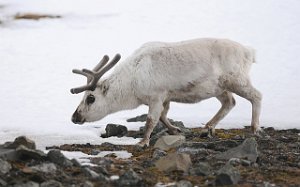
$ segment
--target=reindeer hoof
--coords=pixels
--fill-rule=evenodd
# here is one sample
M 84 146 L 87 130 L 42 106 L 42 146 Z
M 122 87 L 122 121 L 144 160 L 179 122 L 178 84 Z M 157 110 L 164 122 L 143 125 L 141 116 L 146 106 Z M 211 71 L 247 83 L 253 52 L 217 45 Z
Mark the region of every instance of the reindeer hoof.
M 147 139 L 149 140 L 144 140 L 143 138 L 143 140 L 136 144 L 138 146 L 144 148 L 149 147 L 149 141 L 151 140 Z
M 258 128 L 254 130 L 252 128 L 252 131 L 254 135 L 255 136 L 259 138 L 262 138 L 268 136 L 264 130 L 260 128 Z
M 209 129 L 208 130 L 208 136 L 209 138 L 213 138 L 215 135 L 215 128 L 210 126 L 209 126 L 205 128 Z

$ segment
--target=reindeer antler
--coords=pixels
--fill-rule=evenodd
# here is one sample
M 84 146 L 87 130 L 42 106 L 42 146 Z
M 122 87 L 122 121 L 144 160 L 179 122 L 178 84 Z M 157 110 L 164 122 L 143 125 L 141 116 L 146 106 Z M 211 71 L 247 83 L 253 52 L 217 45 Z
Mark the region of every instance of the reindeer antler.
M 121 56 L 120 54 L 116 54 L 114 58 L 107 64 L 108 60 L 109 62 L 109 58 L 106 54 L 102 59 L 96 66 L 93 70 L 83 69 L 82 70 L 74 69 L 72 71 L 73 73 L 82 75 L 86 77 L 87 77 L 87 85 L 81 86 L 82 87 L 73 88 L 70 90 L 72 94 L 77 94 L 82 92 L 86 90 L 94 90 L 96 87 L 96 85 L 100 78 L 108 71 L 120 60 Z

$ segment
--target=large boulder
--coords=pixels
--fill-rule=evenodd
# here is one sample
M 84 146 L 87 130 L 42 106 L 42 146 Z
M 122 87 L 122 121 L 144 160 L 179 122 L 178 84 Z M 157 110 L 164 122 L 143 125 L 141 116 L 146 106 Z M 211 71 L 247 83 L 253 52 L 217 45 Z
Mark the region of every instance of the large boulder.
M 39 160 L 45 160 L 47 159 L 47 155 L 43 152 L 39 150 L 36 150 L 30 149 L 22 145 L 20 145 L 16 150 L 16 152 L 18 160 L 32 160 L 30 159 Z
M 191 159 L 189 155 L 184 153 L 179 153 L 173 152 L 175 153 L 171 153 L 166 156 L 162 157 L 157 161 L 156 160 L 155 166 L 161 171 L 169 172 L 177 170 L 187 172 L 192 164 Z
M 204 162 L 200 162 L 196 164 L 193 166 L 194 167 L 190 169 L 190 174 L 200 176 L 210 176 L 208 175 L 212 174 L 212 169 L 210 165 L 208 163 Z
M 53 149 L 55 150 L 50 150 L 47 155 L 47 156 L 49 160 L 50 161 L 58 165 L 66 167 L 69 167 L 73 165 L 72 161 L 71 161 L 64 156 L 60 151 L 61 150 L 59 150 Z
M 21 136 L 17 137 L 14 141 L 15 142 L 7 142 L 4 144 L 4 148 L 9 149 L 15 149 L 19 147 L 21 145 L 22 145 L 28 148 L 29 149 L 36 149 L 36 145 L 34 141 L 32 140 L 31 140 L 25 136 Z
M 166 151 L 172 148 L 174 148 L 181 145 L 181 144 L 185 142 L 185 137 L 181 135 L 169 135 L 167 136 L 163 136 L 159 138 L 156 142 L 154 146 L 154 148 L 156 148 Z
M 215 182 L 217 186 L 230 185 L 235 185 L 239 182 L 240 178 L 240 172 L 236 168 L 229 164 L 227 164 L 217 172 L 217 174 Z
M 231 149 L 230 149 L 225 152 L 221 153 L 217 155 L 216 156 L 217 159 L 226 160 L 228 160 L 232 158 L 239 158 L 246 159 L 252 162 L 256 162 L 258 156 L 257 145 L 255 138 L 249 138 L 245 140 L 244 141 L 241 145 L 240 145 Z

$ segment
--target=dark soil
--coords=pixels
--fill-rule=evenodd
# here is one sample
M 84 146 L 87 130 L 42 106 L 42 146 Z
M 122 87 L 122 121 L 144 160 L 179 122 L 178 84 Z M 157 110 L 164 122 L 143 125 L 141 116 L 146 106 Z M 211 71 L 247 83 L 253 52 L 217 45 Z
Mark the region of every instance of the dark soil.
M 81 151 L 87 154 L 94 155 L 102 151 L 111 151 L 126 150 L 134 155 L 128 159 L 119 159 L 113 154 L 103 157 L 95 157 L 90 159 L 95 166 L 82 166 L 73 160 L 71 165 L 68 161 L 66 165 L 56 163 L 57 171 L 46 173 L 33 171 L 30 167 L 38 164 L 56 162 L 45 157 L 39 160 L 28 158 L 24 160 L 8 161 L 13 168 L 6 174 L 0 174 L 0 186 L 12 186 L 20 183 L 34 182 L 38 184 L 49 181 L 54 180 L 64 186 L 150 186 L 154 186 L 159 183 L 164 184 L 173 184 L 173 186 L 179 181 L 188 181 L 197 186 L 212 186 L 216 185 L 216 179 L 218 170 L 223 167 L 229 161 L 217 159 L 214 156 L 241 145 L 243 141 L 250 137 L 254 137 L 257 143 L 258 157 L 256 161 L 252 162 L 245 160 L 244 164 L 236 164 L 234 167 L 240 172 L 240 178 L 236 186 L 300 186 L 300 130 L 295 129 L 283 130 L 275 130 L 272 128 L 265 128 L 263 136 L 253 136 L 251 132 L 249 128 L 239 129 L 231 129 L 227 130 L 221 129 L 216 130 L 216 136 L 213 138 L 203 136 L 203 129 L 199 128 L 195 128 L 183 134 L 186 136 L 186 142 L 180 146 L 168 150 L 167 154 L 184 150 L 190 155 L 192 162 L 192 170 L 198 163 L 207 163 L 211 168 L 212 173 L 202 176 L 191 172 L 191 169 L 187 172 L 178 171 L 164 172 L 158 170 L 155 166 L 154 147 L 143 148 L 133 145 L 115 145 L 108 143 L 97 145 L 86 144 L 82 145 L 77 144 L 48 147 L 48 149 L 56 149 L 70 151 Z M 129 131 L 127 135 L 137 137 L 143 133 L 139 132 Z M 120 179 L 111 180 L 111 176 L 120 176 Z M 87 170 L 95 172 L 98 176 L 94 176 Z
M 18 20 L 21 19 L 33 20 L 46 19 L 44 18 L 50 19 L 57 18 L 61 18 L 61 16 L 57 15 L 42 14 L 30 13 L 27 13 L 23 14 L 18 14 L 14 16 L 14 19 Z
M 248 166 L 239 165 L 238 168 L 241 173 L 241 178 L 237 186 L 263 186 L 267 184 L 273 184 L 276 186 L 300 186 L 300 130 L 295 129 L 283 130 L 275 130 L 271 128 L 264 129 L 265 135 L 262 137 L 255 137 L 257 141 L 258 145 L 259 156 L 256 162 Z M 154 150 L 153 146 L 148 148 L 142 148 L 132 145 L 114 145 L 107 143 L 101 145 L 63 145 L 58 148 L 62 150 L 75 151 L 81 151 L 90 155 L 93 150 L 106 151 L 126 150 L 134 155 L 132 158 L 123 160 L 114 158 L 108 158 L 113 164 L 105 166 L 110 175 L 120 175 L 127 170 L 132 169 L 142 177 L 147 186 L 153 186 L 159 182 L 166 183 L 174 182 L 182 180 L 188 180 L 194 185 L 200 186 L 213 184 L 215 177 L 214 175 L 208 176 L 194 176 L 178 171 L 167 173 L 158 171 L 154 166 L 152 161 L 152 157 Z M 200 162 L 208 162 L 212 167 L 214 171 L 218 170 L 227 162 L 214 159 L 214 155 L 239 145 L 248 137 L 254 137 L 248 128 L 242 129 L 234 129 L 226 130 L 222 129 L 216 130 L 216 137 L 212 138 L 204 137 L 199 136 L 201 128 L 194 128 L 186 138 L 188 142 L 202 142 L 205 147 L 205 151 L 195 154 L 191 154 L 193 164 Z M 96 164 L 104 158 L 95 158 L 90 161 Z M 168 152 L 176 152 L 175 148 Z

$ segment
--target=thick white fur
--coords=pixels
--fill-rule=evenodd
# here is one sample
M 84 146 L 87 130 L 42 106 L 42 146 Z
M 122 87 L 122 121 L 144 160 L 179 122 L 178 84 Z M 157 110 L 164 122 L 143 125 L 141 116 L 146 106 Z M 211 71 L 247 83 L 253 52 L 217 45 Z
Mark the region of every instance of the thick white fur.
M 147 128 L 144 139 L 140 143 L 140 145 L 148 145 L 150 135 L 155 125 L 159 119 L 163 121 L 170 131 L 174 133 L 177 129 L 169 123 L 166 116 L 170 102 L 195 103 L 208 98 L 217 97 L 223 105 L 219 112 L 206 124 L 207 128 L 211 128 L 213 133 L 216 124 L 228 113 L 235 103 L 232 93 L 235 93 L 249 100 L 252 104 L 252 128 L 255 133 L 258 130 L 261 98 L 261 95 L 251 84 L 249 77 L 249 71 L 252 64 L 255 60 L 254 50 L 250 48 L 233 41 L 222 39 L 205 38 L 175 43 L 171 43 L 153 42 L 145 44 L 137 50 L 128 58 L 115 68 L 111 75 L 104 80 L 99 81 L 96 91 L 87 91 L 86 95 L 91 94 L 95 95 L 96 99 L 95 103 L 91 106 L 86 106 L 84 100 L 78 108 L 85 121 L 94 121 L 99 120 L 109 114 L 115 112 L 122 110 L 135 108 L 142 104 L 149 105 L 148 119 L 146 124 Z M 107 94 L 103 95 L 103 87 L 108 88 Z

